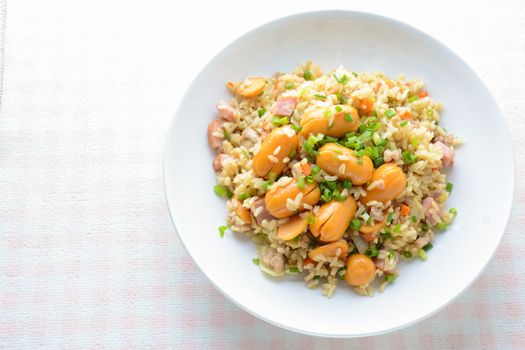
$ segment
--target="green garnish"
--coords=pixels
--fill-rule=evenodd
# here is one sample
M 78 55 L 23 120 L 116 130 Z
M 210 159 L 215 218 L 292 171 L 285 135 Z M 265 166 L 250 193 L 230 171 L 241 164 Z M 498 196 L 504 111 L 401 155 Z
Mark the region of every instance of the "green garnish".
M 290 266 L 289 268 L 289 272 L 293 273 L 297 273 L 299 270 L 297 266 Z
M 214 192 L 219 196 L 225 198 L 230 198 L 234 195 L 233 194 L 227 187 L 220 185 L 215 185 L 214 188 Z
M 449 211 L 453 216 L 457 216 L 457 209 L 455 208 L 450 208 Z
M 353 119 L 351 115 L 349 114 L 351 113 L 345 113 L 344 116 L 345 120 L 347 120 L 349 122 L 353 122 Z
M 414 139 L 413 137 L 410 141 L 413 146 L 416 147 L 418 146 L 420 141 L 418 140 L 420 139 L 418 139 L 414 137 Z
M 453 188 L 453 184 L 449 182 L 448 182 L 445 189 L 447 192 L 451 193 Z
M 249 196 L 248 194 L 243 192 L 244 193 L 241 193 L 237 196 L 239 200 L 243 201 L 244 200 L 248 198 Z
M 299 133 L 302 129 L 303 128 L 299 125 L 291 124 L 290 127 L 297 133 Z
M 314 165 L 311 167 L 311 171 L 312 175 L 315 175 L 320 172 L 321 168 L 317 165 Z
M 411 218 L 410 218 L 413 223 L 416 223 L 418 220 L 416 216 L 411 216 Z
M 318 280 L 322 277 L 320 275 L 314 275 L 313 280 Z
M 307 223 L 310 225 L 314 224 L 315 220 L 315 217 L 312 215 L 308 215 L 307 218 Z
M 329 202 L 332 198 L 332 192 L 327 188 L 326 187 L 323 191 L 323 195 L 322 193 L 321 198 L 324 202 Z
M 351 189 L 352 187 L 352 182 L 349 180 L 345 180 L 347 179 L 343 180 L 342 184 L 343 188 L 347 189 Z
M 395 109 L 390 109 L 386 111 L 385 114 L 388 118 L 390 118 L 394 116 L 395 114 L 396 116 L 396 112 Z
M 305 188 L 305 178 L 303 176 L 299 176 L 296 183 L 298 188 L 302 190 L 303 189 Z
M 401 155 L 405 164 L 411 164 L 415 163 L 418 159 L 416 155 L 413 154 L 408 151 L 404 150 Z
M 408 123 L 408 121 L 406 120 L 404 120 L 400 122 L 400 126 L 403 127 L 407 125 Z
M 291 151 L 288 156 L 290 159 L 293 159 L 297 153 L 297 152 L 295 149 Z
M 422 248 L 424 251 L 428 251 L 433 248 L 433 245 L 430 243 L 429 243 Z
M 374 246 L 371 246 L 365 253 L 366 255 L 370 257 L 377 257 L 379 253 L 378 249 Z
M 304 70 L 303 75 L 304 79 L 307 80 L 311 80 L 312 78 L 312 74 L 310 70 Z
M 441 231 L 445 230 L 448 226 L 448 224 L 444 222 L 441 222 L 436 225 L 436 228 Z
M 355 231 L 356 231 L 361 228 L 362 224 L 360 220 L 358 219 L 352 219 L 350 223 L 350 228 Z
M 418 255 L 420 259 L 424 261 L 428 259 L 428 257 L 426 253 L 423 249 L 421 249 L 418 251 Z
M 266 112 L 267 111 L 264 107 L 262 108 L 261 108 L 257 111 L 259 118 L 263 116 Z
M 231 227 L 227 226 L 219 226 L 218 230 L 219 230 L 220 237 L 223 238 L 225 234 L 225 230 L 226 231 Z
M 398 223 L 394 228 L 393 230 L 395 233 L 399 233 L 401 228 L 401 224 Z
M 285 88 L 288 90 L 292 89 L 294 86 L 293 82 L 288 82 L 285 84 Z
M 345 104 L 347 101 L 346 97 L 345 97 L 340 93 L 339 92 L 335 94 L 337 98 L 339 103 L 341 104 Z
M 413 258 L 412 257 L 412 253 L 408 251 L 404 251 L 403 254 L 403 256 L 407 259 Z
M 264 181 L 262 184 L 263 189 L 266 190 L 271 186 L 271 185 L 270 181 Z
M 432 109 L 428 109 L 430 110 L 427 110 L 426 115 L 428 116 L 432 116 L 434 112 Z
M 414 96 L 409 96 L 408 98 L 408 102 L 411 103 L 419 99 L 420 98 L 416 95 L 412 95 Z
M 253 264 L 258 266 L 260 261 L 260 259 L 258 258 L 253 258 L 252 260 Z
M 338 104 L 335 108 L 335 109 L 337 112 L 341 112 L 342 111 L 342 107 L 339 105 Z
M 272 118 L 272 123 L 277 126 L 280 126 L 288 123 L 289 121 L 288 117 L 284 117 L 274 116 Z
M 337 183 L 334 181 L 326 181 L 326 185 L 329 189 L 333 191 L 333 190 L 337 189 Z
M 346 84 L 349 80 L 349 79 L 346 75 L 345 73 L 342 77 L 339 77 L 335 74 L 333 75 L 337 82 L 341 83 L 342 84 Z
M 224 137 L 227 141 L 231 141 L 231 136 L 225 129 L 224 131 Z
M 393 283 L 397 277 L 398 276 L 392 275 L 385 275 L 385 281 L 390 282 L 388 283 Z
M 316 97 L 322 99 L 326 99 L 327 97 L 327 96 L 323 94 L 319 94 L 317 93 L 313 95 Z
M 429 226 L 427 223 L 423 223 L 421 227 L 423 231 L 428 231 L 430 227 Z

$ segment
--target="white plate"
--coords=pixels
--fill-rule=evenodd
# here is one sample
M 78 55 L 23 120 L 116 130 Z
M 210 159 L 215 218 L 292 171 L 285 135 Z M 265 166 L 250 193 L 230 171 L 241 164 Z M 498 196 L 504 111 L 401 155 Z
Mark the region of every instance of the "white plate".
M 165 161 L 165 189 L 171 215 L 181 240 L 198 267 L 221 292 L 240 307 L 265 321 L 292 330 L 313 335 L 336 337 L 355 337 L 377 334 L 398 329 L 423 319 L 445 306 L 470 285 L 485 267 L 495 251 L 504 231 L 511 207 L 514 185 L 514 167 L 510 141 L 501 112 L 485 85 L 462 60 L 441 43 L 416 29 L 391 19 L 370 14 L 344 11 L 326 11 L 301 14 L 277 20 L 245 34 L 224 49 L 204 67 L 192 83 L 181 102 L 169 133 Z M 455 184 L 448 206 L 458 208 L 459 214 L 452 227 L 438 236 L 426 262 L 416 260 L 403 266 L 399 278 L 383 294 L 377 293 L 374 298 L 360 297 L 342 282 L 331 299 L 324 298 L 318 290 L 308 290 L 300 279 L 288 278 L 273 280 L 262 274 L 252 261 L 255 256 L 255 245 L 240 234 L 227 233 L 223 239 L 219 237 L 217 227 L 225 224 L 226 211 L 224 202 L 213 193 L 215 178 L 211 164 L 213 157 L 207 143 L 206 131 L 208 123 L 216 116 L 215 105 L 218 100 L 231 98 L 223 83 L 229 80 L 241 80 L 248 76 L 269 75 L 277 71 L 291 71 L 297 64 L 311 59 L 325 70 L 342 64 L 354 71 L 382 71 L 393 76 L 402 73 L 409 77 L 422 79 L 431 95 L 445 104 L 442 125 L 465 141 L 465 145 L 459 149 L 449 180 Z

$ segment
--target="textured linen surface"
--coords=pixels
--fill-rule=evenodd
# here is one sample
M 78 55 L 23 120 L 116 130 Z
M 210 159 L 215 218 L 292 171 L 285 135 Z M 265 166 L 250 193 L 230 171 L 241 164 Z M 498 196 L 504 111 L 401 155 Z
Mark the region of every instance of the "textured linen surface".
M 525 349 L 525 189 L 523 148 L 525 144 L 525 6 L 521 0 L 464 2 L 378 1 L 358 5 L 351 2 L 249 2 L 101 1 L 41 1 L 7 0 L 4 67 L 0 122 L 0 348 L 127 349 L 131 348 L 276 349 L 403 348 L 424 349 Z M 195 74 L 219 49 L 245 31 L 274 18 L 289 14 L 323 8 L 344 8 L 371 11 L 400 19 L 425 31 L 447 44 L 471 65 L 492 90 L 505 115 L 514 146 L 517 173 L 516 194 L 510 222 L 497 253 L 476 283 L 445 309 L 423 322 L 387 335 L 347 340 L 317 338 L 292 333 L 265 323 L 236 307 L 215 290 L 191 261 L 172 228 L 163 195 L 162 164 L 165 135 L 179 99 Z M 465 259 L 476 244 L 465 248 Z M 498 186 L 497 179 L 486 186 Z

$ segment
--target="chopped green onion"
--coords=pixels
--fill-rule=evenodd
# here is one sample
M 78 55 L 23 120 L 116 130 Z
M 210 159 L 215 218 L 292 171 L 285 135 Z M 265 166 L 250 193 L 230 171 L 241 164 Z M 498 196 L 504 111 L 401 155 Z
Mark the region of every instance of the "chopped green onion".
M 447 192 L 451 193 L 453 188 L 453 184 L 449 182 L 448 182 L 445 189 L 446 189 Z
M 257 111 L 259 118 L 263 116 L 266 112 L 267 111 L 264 107 L 262 108 L 261 108 Z
M 274 182 L 277 176 L 277 174 L 273 172 L 269 172 L 268 177 L 269 181 L 272 183 Z
M 307 218 L 307 223 L 310 225 L 314 224 L 315 220 L 315 217 L 312 215 L 308 215 Z
M 316 246 L 316 242 L 314 241 L 310 241 L 308 244 L 308 248 L 310 249 L 314 249 Z
M 288 90 L 292 89 L 294 86 L 293 82 L 288 82 L 285 84 L 285 88 Z
M 299 176 L 297 179 L 297 183 L 296 183 L 298 188 L 302 190 L 303 189 L 305 188 L 305 180 L 303 176 Z
M 299 270 L 297 266 L 290 266 L 289 268 L 289 272 L 293 273 L 297 273 Z
M 416 223 L 418 220 L 416 216 L 411 216 L 411 221 L 414 223 Z
M 393 230 L 395 233 L 399 233 L 401 228 L 401 224 L 398 223 L 394 228 Z
M 227 141 L 231 141 L 231 136 L 225 129 L 224 131 L 224 137 Z
M 412 257 L 412 253 L 408 251 L 404 251 L 403 254 L 403 256 L 407 259 L 413 258 Z
M 352 219 L 350 223 L 350 228 L 355 231 L 361 228 L 362 224 L 360 220 L 358 219 Z
M 385 229 L 384 227 L 384 232 L 381 232 L 380 234 L 383 238 L 385 240 L 390 240 L 392 239 L 392 235 L 388 232 L 388 227 L 386 227 Z
M 387 216 L 387 225 L 390 225 L 392 221 L 393 217 L 393 212 L 389 212 Z
M 346 97 L 344 97 L 341 93 L 337 93 L 335 94 L 337 98 L 339 103 L 341 104 L 345 104 L 347 101 Z
M 455 208 L 450 208 L 449 211 L 453 216 L 457 216 L 457 209 Z
M 319 94 L 317 93 L 313 95 L 318 98 L 323 99 L 323 100 L 327 98 L 327 96 L 323 94 Z
M 307 80 L 312 80 L 312 74 L 310 70 L 304 70 L 303 75 L 304 79 Z
M 392 116 L 396 115 L 396 113 L 395 109 L 392 108 L 392 109 L 387 110 L 385 113 L 385 115 L 389 118 L 394 117 Z
M 376 247 L 372 246 L 365 252 L 366 255 L 370 257 L 377 257 L 379 253 L 378 249 Z
M 428 257 L 426 253 L 423 249 L 420 249 L 418 252 L 419 258 L 424 261 L 428 259 Z
M 290 127 L 297 133 L 299 133 L 302 129 L 303 128 L 299 125 L 291 124 Z
M 231 227 L 227 226 L 219 226 L 218 230 L 219 230 L 220 237 L 223 238 L 225 234 L 225 230 L 226 231 Z
M 329 189 L 333 191 L 333 190 L 337 189 L 337 183 L 334 181 L 327 181 L 326 184 L 327 185 Z
M 428 109 L 430 110 L 427 110 L 426 115 L 428 116 L 432 116 L 434 112 L 432 109 Z
M 385 280 L 386 282 L 393 283 L 397 277 L 398 276 L 392 275 L 385 275 Z
M 253 264 L 258 266 L 260 262 L 260 259 L 258 258 L 253 258 L 252 260 Z
M 352 187 L 352 182 L 349 180 L 345 179 L 342 184 L 343 188 L 347 189 L 351 189 Z
M 430 243 L 429 243 L 422 248 L 424 251 L 428 251 L 433 248 L 433 245 Z
M 356 157 L 361 157 L 365 155 L 365 150 L 358 150 L 360 151 L 356 151 L 355 154 Z
M 379 146 L 382 142 L 382 140 L 378 133 L 373 133 L 372 138 L 373 143 L 377 146 Z
M 289 153 L 288 157 L 291 159 L 293 159 L 297 153 L 298 152 L 294 149 Z
M 214 186 L 214 192 L 219 196 L 225 198 L 230 198 L 234 195 L 233 194 L 227 187 L 221 185 L 218 185 Z
M 412 95 L 414 96 L 409 96 L 408 98 L 408 102 L 411 103 L 419 99 L 420 98 L 416 95 Z
M 311 279 L 316 280 L 318 280 L 322 277 L 319 275 L 313 275 L 315 276 Z
M 404 150 L 401 155 L 405 164 L 412 164 L 416 162 L 418 158 L 417 157 L 417 156 L 413 154 L 408 151 Z
M 347 120 L 349 122 L 353 122 L 353 119 L 350 113 L 345 113 L 344 116 L 345 120 Z
M 422 226 L 422 230 L 424 231 L 428 231 L 430 227 L 429 226 L 427 223 L 423 223 Z
M 272 123 L 275 125 L 280 126 L 288 123 L 289 121 L 288 117 L 284 117 L 274 116 L 272 118 Z
M 306 182 L 310 184 L 315 182 L 315 178 L 314 180 L 313 176 L 309 175 L 305 177 Z
M 407 125 L 408 123 L 408 121 L 406 120 L 404 120 L 400 122 L 400 126 L 403 127 Z
M 329 118 L 333 115 L 333 111 L 329 108 L 324 112 L 324 116 L 325 118 Z
M 339 78 L 339 77 L 335 74 L 333 75 L 337 82 L 338 82 L 342 84 L 346 84 L 349 80 L 349 79 L 346 75 L 346 74 Z
M 341 112 L 342 111 L 342 107 L 339 105 L 338 104 L 335 108 L 335 109 L 337 112 Z
M 418 140 L 420 139 L 418 139 L 414 137 L 414 139 L 413 137 L 410 141 L 413 146 L 416 147 L 418 146 L 420 141 Z
M 446 229 L 448 225 L 448 224 L 444 222 L 441 222 L 437 224 L 436 227 L 438 230 L 442 231 Z
M 314 165 L 311 167 L 311 171 L 312 175 L 315 175 L 320 172 L 321 168 L 317 165 Z
M 270 181 L 264 181 L 262 185 L 263 189 L 267 190 L 271 185 Z
M 389 250 L 387 256 L 390 260 L 393 260 L 395 257 L 395 253 L 391 250 Z
M 239 200 L 243 201 L 244 200 L 248 198 L 250 196 L 246 193 L 243 192 L 241 193 L 237 196 Z
M 340 191 L 341 190 L 337 189 L 335 190 L 334 190 L 332 194 L 334 199 L 338 201 L 342 201 L 346 199 L 346 196 L 342 196 Z
M 338 278 L 342 279 L 344 276 L 346 272 L 346 268 L 344 267 L 342 267 L 337 271 L 336 276 L 338 276 Z

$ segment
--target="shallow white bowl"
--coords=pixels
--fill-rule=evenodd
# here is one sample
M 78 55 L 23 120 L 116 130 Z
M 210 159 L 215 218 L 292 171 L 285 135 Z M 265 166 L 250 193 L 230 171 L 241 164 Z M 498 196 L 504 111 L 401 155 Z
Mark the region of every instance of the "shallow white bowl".
M 313 335 L 336 337 L 355 337 L 377 334 L 398 329 L 423 319 L 444 307 L 470 285 L 484 268 L 494 253 L 503 234 L 511 207 L 514 185 L 514 167 L 510 141 L 501 112 L 485 85 L 462 60 L 441 43 L 416 29 L 391 19 L 370 14 L 344 11 L 326 11 L 301 14 L 277 20 L 245 34 L 229 45 L 207 64 L 192 83 L 181 102 L 168 136 L 164 173 L 166 194 L 170 212 L 180 238 L 195 263 L 216 287 L 233 302 L 259 318 L 284 328 Z M 445 103 L 442 125 L 466 142 L 457 152 L 456 163 L 450 173 L 450 181 L 455 184 L 448 205 L 458 209 L 459 214 L 452 227 L 437 236 L 427 262 L 416 260 L 402 266 L 400 275 L 394 284 L 373 298 L 359 297 L 342 282 L 331 299 L 324 298 L 318 290 L 308 290 L 300 278 L 269 279 L 251 261 L 256 256 L 254 243 L 239 234 L 228 233 L 221 239 L 216 228 L 225 223 L 226 211 L 224 202 L 213 193 L 215 178 L 211 163 L 214 156 L 207 145 L 206 129 L 209 122 L 216 116 L 215 105 L 218 100 L 231 98 L 223 83 L 229 80 L 241 80 L 248 76 L 269 75 L 278 71 L 291 71 L 297 64 L 311 59 L 327 70 L 342 64 L 354 71 L 382 71 L 393 76 L 401 73 L 424 81 L 432 97 Z

